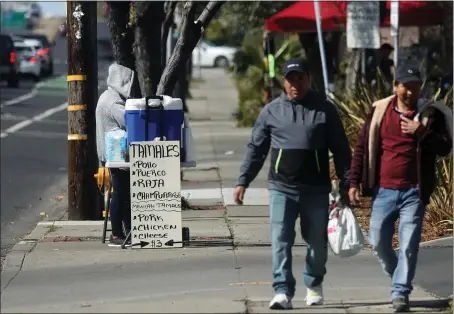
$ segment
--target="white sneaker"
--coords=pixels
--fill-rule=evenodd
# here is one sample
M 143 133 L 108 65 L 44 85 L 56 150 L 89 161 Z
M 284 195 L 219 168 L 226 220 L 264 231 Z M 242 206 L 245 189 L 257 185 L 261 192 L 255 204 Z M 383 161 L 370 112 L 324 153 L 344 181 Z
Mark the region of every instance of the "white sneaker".
M 309 288 L 307 288 L 306 304 L 309 306 L 316 305 L 323 305 L 324 298 L 323 297 L 323 290 L 322 285 L 318 285 L 320 286 Z
M 272 309 L 292 309 L 293 306 L 292 305 L 291 298 L 284 294 L 276 294 L 270 303 L 269 308 Z

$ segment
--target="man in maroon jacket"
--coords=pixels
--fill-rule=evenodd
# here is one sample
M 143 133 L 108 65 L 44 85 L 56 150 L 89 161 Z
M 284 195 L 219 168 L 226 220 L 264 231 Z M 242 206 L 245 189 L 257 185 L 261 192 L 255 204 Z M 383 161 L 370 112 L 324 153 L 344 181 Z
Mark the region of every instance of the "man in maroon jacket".
M 412 281 L 414 277 L 425 209 L 435 185 L 435 168 L 436 156 L 445 156 L 450 153 L 452 146 L 452 113 L 448 107 L 441 103 L 428 103 L 418 106 L 421 88 L 421 80 L 419 70 L 412 68 L 398 68 L 394 85 L 395 95 L 378 101 L 372 105 L 372 109 L 358 136 L 351 168 L 349 198 L 352 203 L 359 202 L 359 190 L 361 185 L 363 195 L 373 196 L 369 235 L 369 242 L 377 254 L 385 274 L 392 278 L 391 298 L 395 312 L 404 312 L 409 310 L 409 296 L 413 288 Z M 398 257 L 392 247 L 395 222 L 399 217 L 399 239 L 400 247 Z

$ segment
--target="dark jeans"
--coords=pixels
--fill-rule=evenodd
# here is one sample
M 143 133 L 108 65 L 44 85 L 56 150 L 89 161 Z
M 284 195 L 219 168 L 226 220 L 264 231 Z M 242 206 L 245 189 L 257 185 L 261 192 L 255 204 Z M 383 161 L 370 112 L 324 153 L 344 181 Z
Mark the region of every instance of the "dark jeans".
M 131 220 L 130 197 L 130 172 L 128 171 L 112 168 L 110 171 L 112 185 L 113 189 L 110 207 L 110 216 L 113 236 L 125 238 L 126 236 L 123 231 L 123 225 L 127 234 L 131 228 Z

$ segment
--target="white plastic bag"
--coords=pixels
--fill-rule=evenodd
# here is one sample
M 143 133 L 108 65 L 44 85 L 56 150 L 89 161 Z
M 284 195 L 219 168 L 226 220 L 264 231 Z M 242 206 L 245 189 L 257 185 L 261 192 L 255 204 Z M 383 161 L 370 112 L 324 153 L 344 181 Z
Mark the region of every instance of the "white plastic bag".
M 337 189 L 333 189 L 330 198 L 332 209 L 330 213 L 328 227 L 328 240 L 331 248 L 334 254 L 343 258 L 351 257 L 357 254 L 361 251 L 365 244 L 364 237 L 360 226 L 354 214 L 350 208 L 340 203 L 340 196 Z

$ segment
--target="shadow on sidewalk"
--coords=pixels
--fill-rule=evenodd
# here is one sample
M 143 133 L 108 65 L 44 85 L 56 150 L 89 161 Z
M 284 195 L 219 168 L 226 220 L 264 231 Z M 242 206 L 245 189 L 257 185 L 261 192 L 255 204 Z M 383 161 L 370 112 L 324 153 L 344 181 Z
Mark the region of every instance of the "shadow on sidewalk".
M 445 299 L 441 299 L 437 300 L 422 300 L 410 301 L 410 308 L 424 308 L 434 310 L 443 310 L 449 307 L 449 300 Z M 342 302 L 343 306 L 349 308 L 362 307 L 366 307 L 383 306 L 388 305 L 391 307 L 391 302 Z
M 391 303 L 382 301 L 383 302 L 350 302 L 346 302 L 334 303 L 321 306 L 320 309 L 346 309 L 363 308 L 376 307 L 380 308 L 387 307 L 391 308 Z M 410 308 L 422 308 L 430 310 L 430 312 L 439 312 L 449 307 L 449 300 L 418 300 L 416 301 L 410 301 Z M 312 308 L 304 305 L 302 307 L 298 304 L 294 304 L 293 310 L 298 310 L 302 311 L 307 310 Z M 266 304 L 262 302 L 264 307 Z
M 190 242 L 184 244 L 184 248 L 191 248 L 210 247 L 233 247 L 233 245 L 234 245 L 232 241 L 188 241 Z
M 422 300 L 410 301 L 410 307 L 416 307 L 434 309 L 445 309 L 449 307 L 449 300 L 447 299 L 440 299 L 436 300 Z
M 204 236 L 201 236 L 197 237 L 190 237 L 190 240 L 184 242 L 184 247 L 187 248 L 213 247 L 232 247 L 234 246 L 233 239 L 229 236 L 222 236 L 210 237 Z
M 271 243 L 260 243 L 242 242 L 236 242 L 234 243 L 235 247 L 259 247 L 257 248 L 263 247 L 267 247 L 271 248 Z M 304 243 L 296 243 L 292 246 L 295 247 L 305 247 L 308 246 Z

